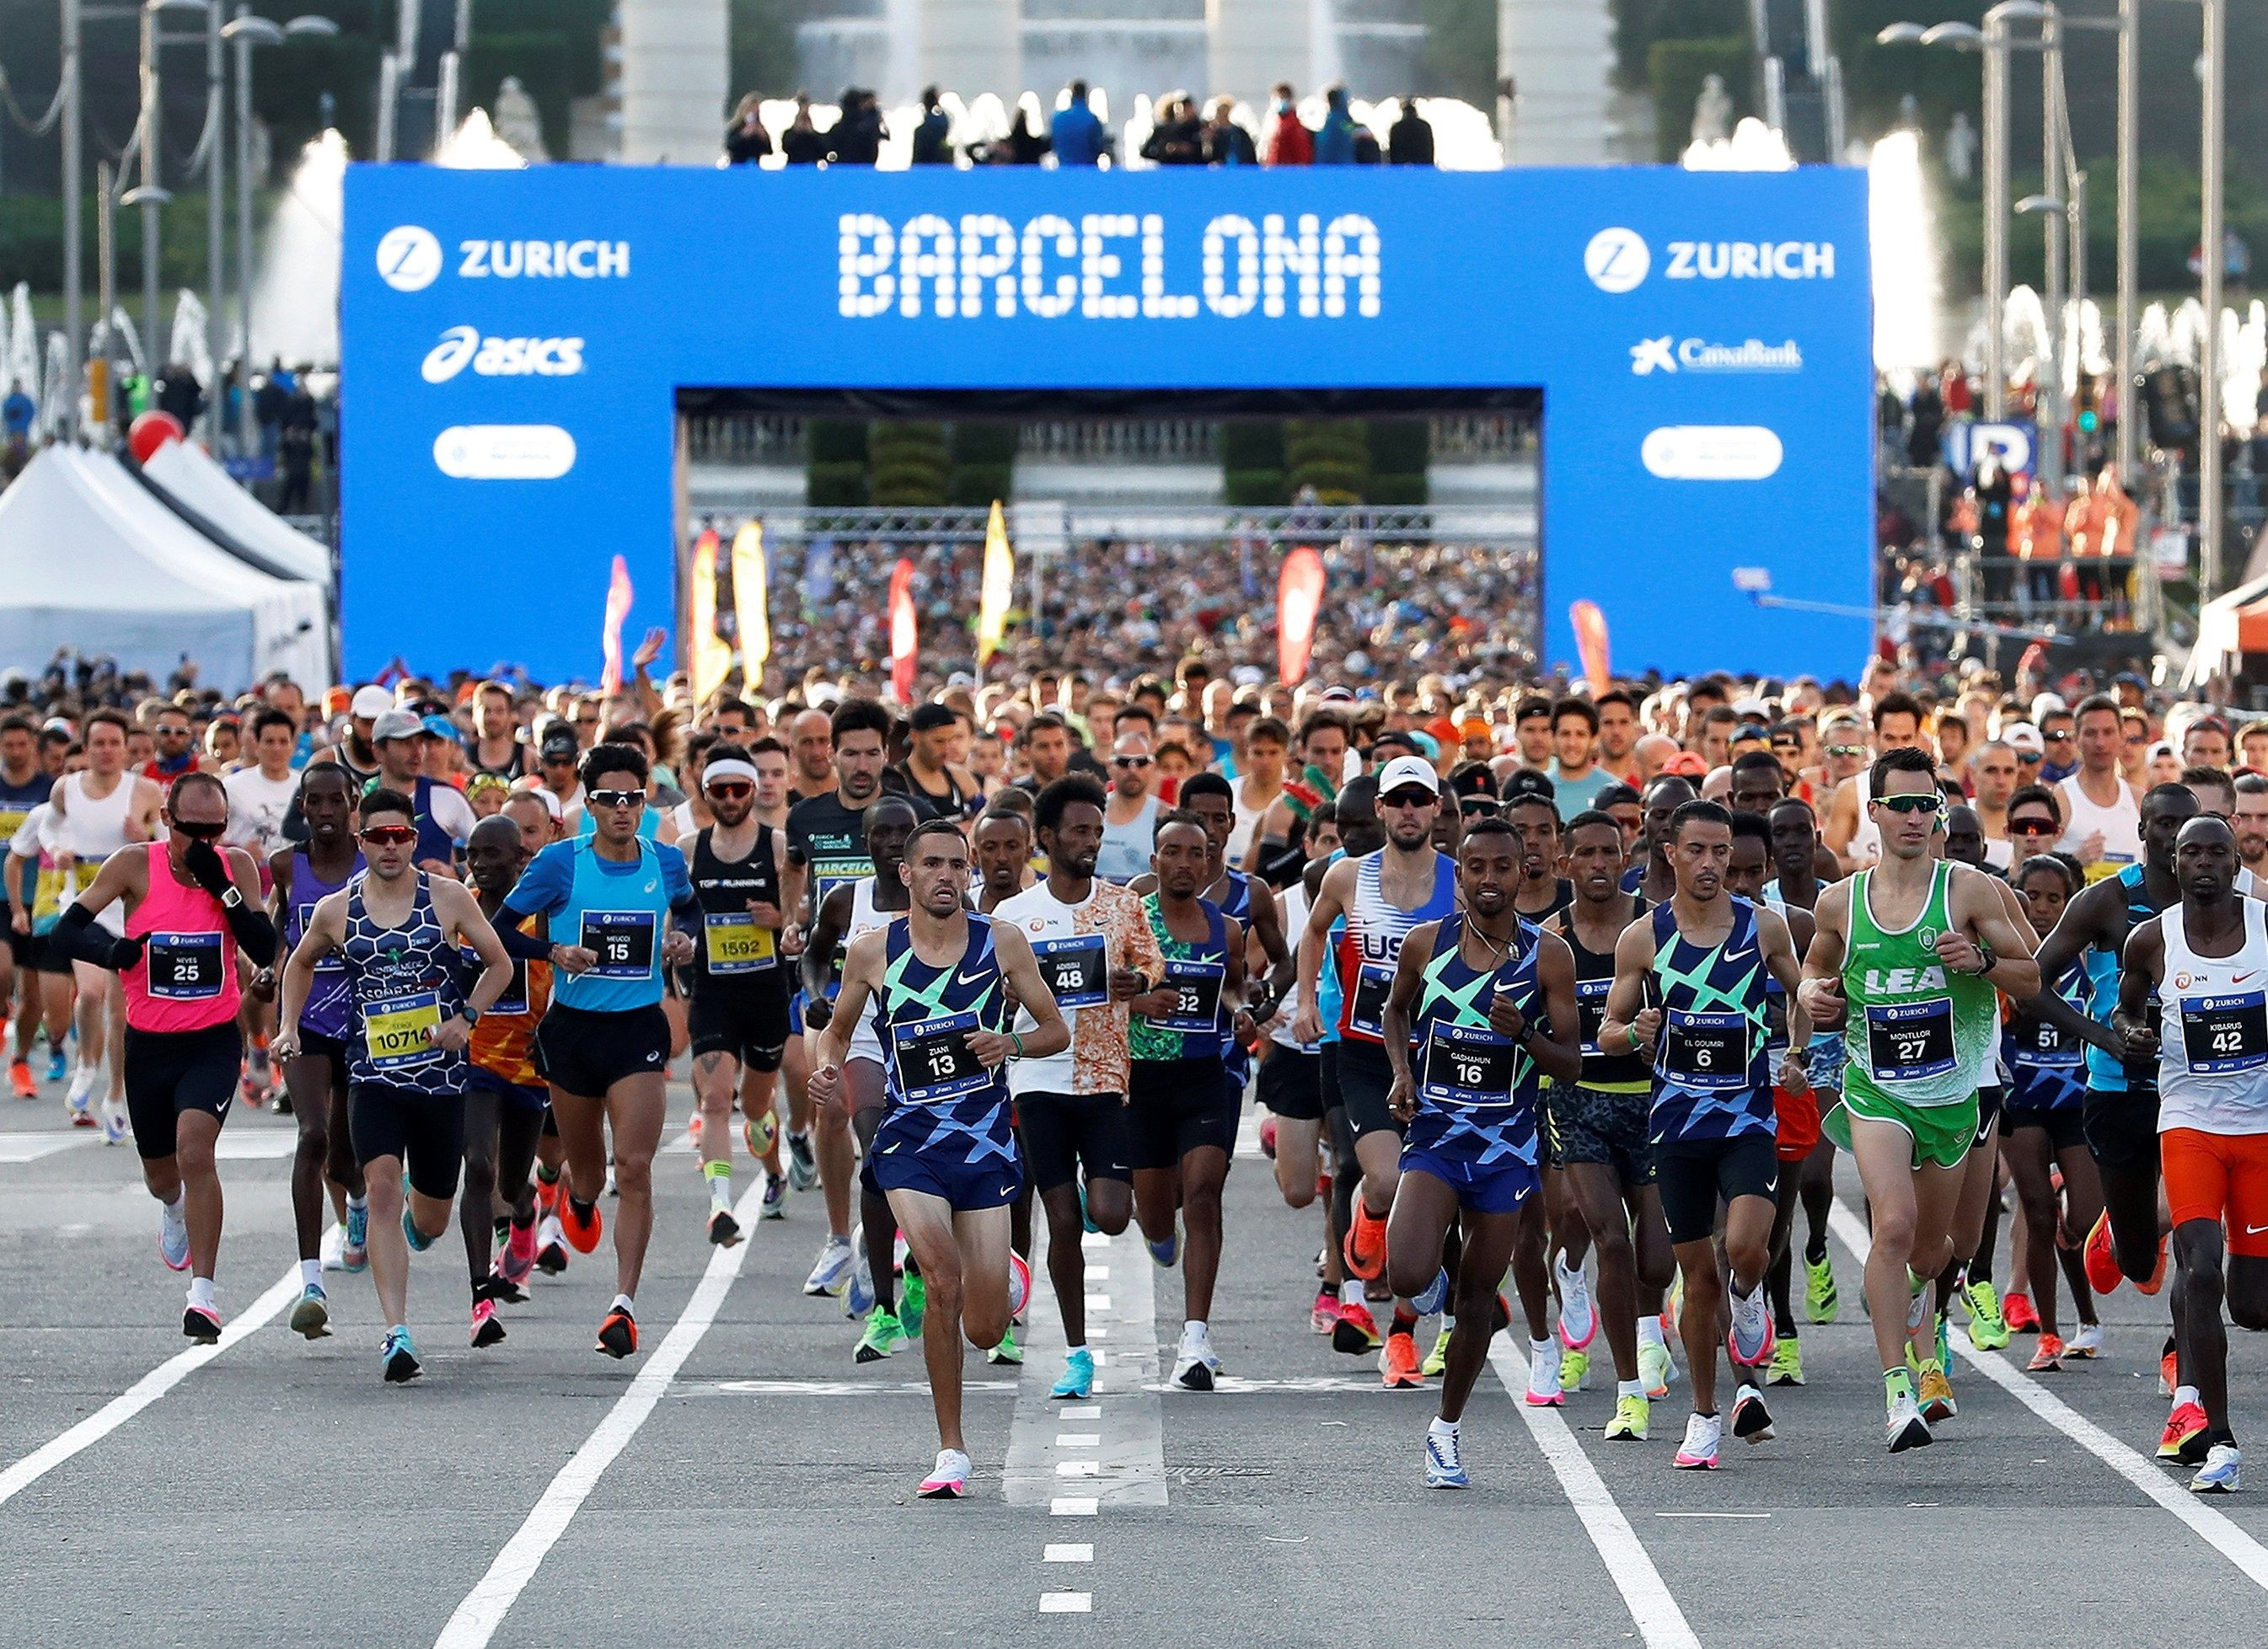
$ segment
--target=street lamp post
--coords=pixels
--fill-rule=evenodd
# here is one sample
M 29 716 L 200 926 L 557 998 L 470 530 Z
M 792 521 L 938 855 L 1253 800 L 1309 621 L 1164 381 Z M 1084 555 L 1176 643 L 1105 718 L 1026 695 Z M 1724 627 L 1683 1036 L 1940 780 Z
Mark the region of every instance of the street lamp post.
M 144 340 L 145 370 L 161 364 L 157 341 L 160 321 L 160 247 L 163 208 L 173 197 L 161 185 L 159 166 L 162 117 L 159 52 L 169 39 L 162 32 L 162 13 L 170 9 L 209 12 L 210 0 L 143 0 L 140 13 L 139 77 L 141 104 L 137 129 L 143 182 L 122 197 L 122 203 L 140 208 L 143 220 Z M 176 36 L 176 40 L 195 40 L 198 36 Z
M 2227 587 L 2228 570 L 2222 565 L 2224 513 L 2221 436 L 2222 318 L 2225 227 L 2224 151 L 2225 129 L 2226 0 L 2203 0 L 2201 191 L 2202 195 L 2201 296 L 2205 320 L 2200 350 L 2198 442 L 2199 445 L 2200 600 L 2208 602 Z

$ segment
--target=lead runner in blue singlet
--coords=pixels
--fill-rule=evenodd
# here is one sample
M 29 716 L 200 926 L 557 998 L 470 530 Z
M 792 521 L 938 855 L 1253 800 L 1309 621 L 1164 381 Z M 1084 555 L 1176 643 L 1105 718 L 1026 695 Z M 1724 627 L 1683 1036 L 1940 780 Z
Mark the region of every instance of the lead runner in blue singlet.
M 870 1001 L 884 1060 L 886 1112 L 873 1137 L 865 1170 L 886 1197 L 928 1286 L 923 1343 L 941 1445 L 934 1469 L 918 1488 L 923 1498 L 960 1498 L 972 1468 L 961 1431 L 961 1335 L 982 1350 L 998 1344 L 1029 1286 L 1029 1270 L 1011 1249 L 1012 1210 L 1024 1179 L 1010 1120 L 1006 1060 L 1061 1053 L 1071 1037 L 1027 939 L 1016 927 L 966 910 L 969 852 L 956 824 L 933 820 L 913 831 L 899 871 L 910 894 L 908 913 L 851 942 L 834 1013 L 814 1052 L 809 1095 L 821 1107 L 838 1102 L 853 1027 L 867 1016 Z M 1016 1034 L 1011 998 L 1035 1022 L 1031 1032 Z

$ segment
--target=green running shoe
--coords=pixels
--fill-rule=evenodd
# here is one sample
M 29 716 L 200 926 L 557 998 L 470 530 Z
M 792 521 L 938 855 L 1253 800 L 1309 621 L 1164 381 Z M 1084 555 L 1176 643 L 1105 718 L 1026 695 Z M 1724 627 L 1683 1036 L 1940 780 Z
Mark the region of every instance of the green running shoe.
M 904 1337 L 909 1340 L 917 1339 L 921 1336 L 925 1311 L 926 1291 L 924 1280 L 917 1273 L 909 1271 L 903 1276 L 898 1315 Z
M 1024 1360 L 1022 1351 L 1017 1344 L 1012 1323 L 998 1343 L 987 1351 L 986 1359 L 989 1364 L 1020 1366 Z
M 1647 1398 L 1632 1395 L 1618 1397 L 1615 1416 L 1605 1427 L 1604 1440 L 1648 1440 L 1651 1405 Z
M 1435 1342 L 1421 1365 L 1421 1373 L 1427 1377 L 1438 1377 L 1443 1373 L 1454 1329 L 1445 1325 L 1440 1329 Z
M 1563 1392 L 1577 1392 L 1582 1389 L 1591 1362 L 1591 1352 L 1587 1350 L 1570 1350 L 1563 1351 L 1561 1362 L 1561 1384 Z
M 881 1360 L 892 1355 L 907 1338 L 898 1317 L 887 1309 L 878 1305 L 869 1313 L 865 1329 L 855 1349 L 855 1360 L 860 1364 Z
M 1967 1284 L 1961 1292 L 1970 1314 L 1967 1331 L 1972 1345 L 1982 1351 L 2005 1349 L 2010 1343 L 2011 1334 L 2006 1323 L 1995 1285 L 1987 1278 Z
M 1803 1375 L 1800 1341 L 1793 1336 L 1778 1339 L 1769 1366 L 1766 1383 L 1771 1386 L 1803 1386 L 1806 1382 Z
M 1817 1262 L 1805 1261 L 1806 1279 L 1805 1301 L 1807 1317 L 1813 1324 L 1830 1324 L 1836 1321 L 1839 1307 L 1839 1294 L 1830 1255 L 1823 1254 Z
M 1666 1344 L 1643 1340 L 1639 1345 L 1638 1359 L 1646 1397 L 1655 1400 L 1666 1395 L 1669 1381 L 1675 1373 L 1674 1360 Z

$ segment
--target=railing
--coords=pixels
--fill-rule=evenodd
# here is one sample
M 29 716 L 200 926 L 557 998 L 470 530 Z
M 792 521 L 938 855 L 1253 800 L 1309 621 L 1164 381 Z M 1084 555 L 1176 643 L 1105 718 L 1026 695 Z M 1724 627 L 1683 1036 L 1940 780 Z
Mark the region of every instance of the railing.
M 1125 463 L 1211 463 L 1218 460 L 1217 424 L 1210 420 L 1080 420 L 1027 423 L 1019 428 L 1018 455 L 1021 459 Z
M 687 420 L 688 454 L 691 461 L 727 465 L 801 465 L 807 456 L 805 420 L 788 415 L 752 413 L 695 416 Z
M 2072 637 L 2088 633 L 2148 631 L 2155 627 L 2157 602 L 2154 566 L 2146 556 L 2034 559 L 1971 553 L 1962 555 L 1955 568 L 1956 615 L 1989 622 L 2035 628 Z M 2078 595 L 2075 600 L 2064 595 L 2064 570 L 2069 567 L 2076 573 Z

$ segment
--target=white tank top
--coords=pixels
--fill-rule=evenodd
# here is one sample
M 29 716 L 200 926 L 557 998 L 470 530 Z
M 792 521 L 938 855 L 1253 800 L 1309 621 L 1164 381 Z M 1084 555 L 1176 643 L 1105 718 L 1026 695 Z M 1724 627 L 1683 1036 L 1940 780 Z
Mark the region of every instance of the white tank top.
M 122 772 L 109 796 L 92 798 L 85 789 L 85 773 L 67 774 L 60 783 L 66 797 L 65 810 L 61 815 L 50 814 L 47 841 L 52 851 L 71 853 L 83 861 L 99 862 L 127 846 L 126 822 L 136 787 L 134 775 Z
M 1248 807 L 1244 799 L 1248 778 L 1232 779 L 1232 803 L 1235 820 L 1226 847 L 1226 862 L 1231 868 L 1241 868 L 1261 820 L 1276 799 L 1271 797 L 1268 804 L 1259 807 Z
M 903 913 L 880 911 L 874 902 L 874 877 L 860 878 L 853 886 L 853 911 L 842 943 L 845 950 L 863 934 L 882 929 Z M 880 1006 L 880 997 L 871 997 L 867 1011 L 852 1028 L 848 1057 L 868 1059 L 879 1067 L 886 1064 L 878 1034 L 874 1028 L 874 1016 Z
M 2221 1136 L 2268 1133 L 2268 904 L 2242 898 L 2242 942 L 2235 954 L 2227 958 L 2201 957 L 2187 941 L 2183 905 L 2170 906 L 2160 917 L 2165 948 L 2164 979 L 2160 990 L 2160 1131 L 2183 1127 Z
M 2103 839 L 2102 857 L 2088 865 L 2090 881 L 2110 872 L 2107 870 L 2135 862 L 2141 851 L 2139 800 L 2132 785 L 2122 777 L 2118 780 L 2119 801 L 2107 807 L 2093 803 L 2081 789 L 2078 774 L 2058 782 L 2057 788 L 2066 811 L 2066 827 L 2057 850 L 2075 853 L 2088 837 L 2099 832 Z
M 1310 902 L 1304 878 L 1294 881 L 1278 894 L 1281 929 L 1294 947 L 1306 926 Z M 1270 1039 L 1284 1049 L 1311 1054 L 1320 1052 L 1321 1043 L 1300 1043 L 1291 1034 L 1291 1027 L 1296 1016 L 1297 999 L 1295 991 L 1278 1012 L 1270 1029 Z M 1327 956 L 1324 967 L 1328 969 L 1330 961 Z
M 1879 827 L 1872 818 L 1870 808 L 1874 798 L 1871 769 L 1858 776 L 1861 788 L 1857 811 L 1859 821 L 1850 843 L 1849 853 L 1859 868 L 1867 868 L 1881 863 L 1881 843 Z

